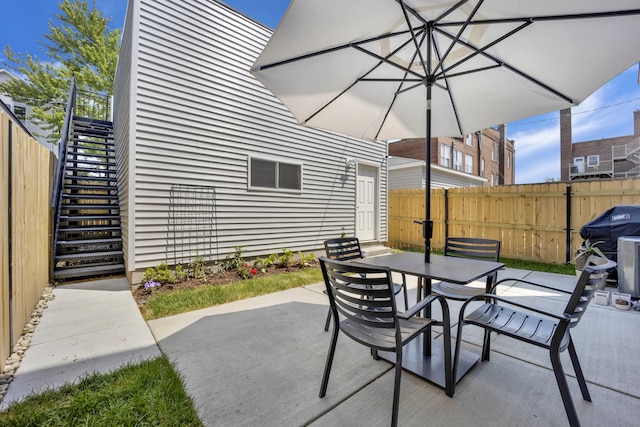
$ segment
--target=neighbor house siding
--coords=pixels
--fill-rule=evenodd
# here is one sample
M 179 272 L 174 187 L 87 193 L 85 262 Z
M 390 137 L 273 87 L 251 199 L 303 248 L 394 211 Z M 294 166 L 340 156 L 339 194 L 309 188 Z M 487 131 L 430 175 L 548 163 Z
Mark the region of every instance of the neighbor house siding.
M 378 240 L 386 241 L 386 144 L 370 142 L 299 126 L 281 103 L 249 74 L 249 69 L 269 38 L 271 30 L 213 0 L 192 0 L 180 2 L 165 0 L 132 0 L 140 9 L 137 63 L 131 67 L 136 72 L 137 87 L 135 101 L 135 123 L 128 124 L 135 134 L 130 136 L 130 149 L 135 148 L 134 186 L 129 188 L 135 195 L 135 211 L 129 210 L 130 237 L 134 237 L 135 265 L 127 267 L 139 270 L 171 259 L 167 255 L 172 243 L 168 230 L 171 185 L 176 184 L 208 186 L 215 189 L 216 257 L 223 258 L 241 245 L 247 256 L 264 255 L 286 248 L 295 251 L 320 250 L 325 239 L 355 232 L 355 168 L 345 169 L 345 157 L 353 158 L 380 167 Z M 303 189 L 299 192 L 250 190 L 247 183 L 249 156 L 303 163 Z

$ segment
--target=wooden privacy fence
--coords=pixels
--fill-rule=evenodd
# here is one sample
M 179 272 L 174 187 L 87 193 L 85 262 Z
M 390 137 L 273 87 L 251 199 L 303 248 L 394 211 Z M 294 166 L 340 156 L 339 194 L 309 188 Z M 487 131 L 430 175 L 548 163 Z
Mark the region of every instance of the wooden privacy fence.
M 35 307 L 43 290 L 49 279 L 51 221 L 50 210 L 51 181 L 56 159 L 53 153 L 33 139 L 21 126 L 14 117 L 0 107 L 0 310 L 0 361 L 3 366 Z
M 431 216 L 434 221 L 432 248 L 443 249 L 446 232 L 451 236 L 480 237 L 501 240 L 501 257 L 556 263 L 565 263 L 582 243 L 579 233 L 580 227 L 613 206 L 619 205 L 640 204 L 640 179 L 628 179 L 571 183 L 552 183 L 470 188 L 438 189 L 431 190 Z M 424 218 L 425 201 L 424 190 L 390 190 L 388 203 L 389 221 L 388 246 L 403 248 L 424 248 L 420 225 L 412 222 Z M 568 248 L 567 239 L 571 242 Z

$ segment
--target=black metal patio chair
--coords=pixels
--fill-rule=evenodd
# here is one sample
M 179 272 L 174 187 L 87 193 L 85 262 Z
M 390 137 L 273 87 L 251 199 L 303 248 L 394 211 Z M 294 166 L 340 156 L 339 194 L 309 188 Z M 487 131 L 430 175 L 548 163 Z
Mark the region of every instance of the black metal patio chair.
M 465 258 L 470 258 L 498 262 L 499 260 L 501 243 L 497 240 L 478 238 L 447 237 L 445 243 L 445 248 L 444 255 Z M 467 299 L 472 296 L 489 292 L 497 277 L 497 273 L 487 276 L 485 289 L 468 285 L 462 285 L 443 281 L 432 284 L 432 293 L 442 296 L 449 299 L 462 301 Z
M 449 310 L 445 299 L 439 296 L 430 295 L 403 313 L 397 312 L 392 278 L 390 269 L 334 260 L 321 256 L 320 263 L 330 303 L 330 308 L 334 321 L 333 331 L 325 367 L 319 397 L 325 397 L 338 337 L 340 331 L 352 339 L 370 348 L 374 356 L 379 351 L 395 352 L 396 356 L 392 417 L 391 426 L 397 426 L 402 366 L 403 346 L 433 326 L 443 326 L 443 341 L 445 381 L 445 391 L 448 396 L 453 396 L 454 387 L 452 373 Z M 413 316 L 436 301 L 440 303 L 443 316 L 441 321 Z
M 563 403 L 571 426 L 580 426 L 579 421 L 560 359 L 560 353 L 568 349 L 571 360 L 583 399 L 591 402 L 591 399 L 572 339 L 570 330 L 576 326 L 586 310 L 596 290 L 606 282 L 608 269 L 615 267 L 616 263 L 593 256 L 589 259 L 572 292 L 560 290 L 548 285 L 517 279 L 503 279 L 493 285 L 492 292 L 469 298 L 463 305 L 459 315 L 454 362 L 454 378 L 456 378 L 463 327 L 467 325 L 479 326 L 485 330 L 482 354 L 482 361 L 488 361 L 490 357 L 490 336 L 493 332 L 549 350 L 550 359 Z M 571 295 L 563 312 L 557 313 L 518 302 L 513 298 L 495 295 L 497 284 L 508 282 L 523 283 Z M 490 301 L 477 308 L 471 314 L 466 314 L 466 310 L 470 303 L 479 300 Z
M 364 258 L 363 257 L 358 237 L 342 237 L 327 240 L 324 242 L 326 257 L 334 260 L 345 261 L 351 261 Z M 408 308 L 408 301 L 406 281 L 406 276 L 402 274 L 402 284 L 394 284 L 394 295 L 396 295 L 403 291 L 405 310 Z M 328 331 L 331 319 L 331 309 L 328 310 L 324 331 Z

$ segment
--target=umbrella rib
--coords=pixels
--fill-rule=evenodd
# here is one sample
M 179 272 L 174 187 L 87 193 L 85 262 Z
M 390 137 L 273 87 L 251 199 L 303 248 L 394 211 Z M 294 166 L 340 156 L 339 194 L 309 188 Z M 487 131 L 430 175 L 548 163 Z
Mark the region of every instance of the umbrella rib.
M 531 20 L 524 23 L 520 26 L 512 30 L 501 37 L 488 44 L 481 48 L 474 49 L 474 52 L 452 65 L 446 69 L 443 69 L 440 75 L 445 75 L 449 71 L 461 65 L 476 56 L 499 43 L 518 32 L 527 27 L 533 23 Z
M 479 0 L 473 10 L 469 15 L 466 21 L 460 28 L 457 34 L 450 44 L 448 48 L 443 55 L 436 67 L 434 68 L 433 73 L 437 73 L 438 69 L 444 68 L 444 62 L 464 32 L 482 4 L 483 4 L 484 0 Z
M 575 104 L 574 100 L 555 89 L 551 87 L 513 66 L 512 66 L 505 62 L 498 59 L 484 51 L 480 51 L 479 53 L 494 62 L 525 79 L 537 85 L 552 94 L 572 104 Z M 458 42 L 469 49 L 478 50 L 478 48 L 460 39 Z M 440 29 L 436 28 L 435 31 L 449 38 L 453 38 L 452 35 Z
M 401 31 L 377 36 L 355 42 L 351 42 L 341 45 L 309 53 L 264 65 L 260 66 L 255 69 L 261 71 L 295 62 L 296 62 L 323 55 L 365 44 L 372 42 L 405 35 L 408 33 L 412 34 L 412 29 L 411 29 Z
M 403 0 L 399 1 L 407 26 L 411 32 L 411 38 L 413 42 L 416 49 L 417 54 L 419 57 L 425 76 L 430 75 L 431 71 L 425 63 L 420 47 L 424 41 L 424 37 L 419 45 L 417 39 L 417 35 L 414 31 L 411 25 L 408 14 L 407 9 L 408 9 L 405 4 Z
M 454 100 L 452 91 L 449 85 L 448 78 L 446 75 L 443 80 L 444 80 L 446 85 L 446 93 L 448 94 L 449 98 L 458 128 L 459 133 L 462 134 L 462 127 L 460 122 L 460 118 L 458 112 L 455 101 Z M 435 54 L 438 58 L 438 60 L 441 60 L 441 57 L 439 49 L 434 36 L 432 33 L 432 43 L 433 47 Z
M 410 43 L 410 40 L 406 41 L 388 55 L 388 57 L 382 57 L 366 50 L 358 45 L 353 44 L 353 48 L 369 55 L 379 60 L 378 64 L 373 67 L 361 77 L 357 79 L 342 91 L 306 118 L 303 122 L 307 122 L 310 120 L 330 105 L 337 99 L 356 85 L 359 81 L 373 81 L 376 79 L 367 79 L 366 76 L 370 74 L 384 63 L 388 63 L 397 67 L 399 67 L 405 72 L 405 76 L 402 80 L 392 79 L 392 80 L 404 82 L 406 78 L 408 70 L 407 70 L 387 59 L 394 55 L 408 44 Z M 417 76 L 416 78 L 422 81 L 423 77 L 416 73 L 411 73 Z M 406 81 L 414 81 L 416 80 L 410 79 Z
M 472 21 L 469 25 L 485 25 L 506 23 L 521 22 L 532 20 L 538 22 L 566 20 L 593 19 L 612 17 L 636 15 L 640 14 L 640 9 L 633 9 L 629 10 L 613 11 L 602 12 L 598 12 L 579 14 L 552 15 L 546 16 L 518 17 L 511 18 L 491 19 Z M 463 22 L 460 21 L 456 22 L 449 22 L 443 23 L 439 22 L 437 25 L 440 27 L 453 26 L 458 26 L 463 24 Z

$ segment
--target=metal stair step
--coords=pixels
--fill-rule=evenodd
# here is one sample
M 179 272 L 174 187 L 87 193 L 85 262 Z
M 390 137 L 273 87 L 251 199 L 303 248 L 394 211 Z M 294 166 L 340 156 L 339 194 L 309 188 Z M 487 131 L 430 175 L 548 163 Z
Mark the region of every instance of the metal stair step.
M 66 203 L 61 205 L 61 209 L 66 210 L 107 210 L 112 211 L 120 209 L 118 204 L 74 204 Z
M 63 186 L 63 191 L 68 190 L 80 190 L 84 191 L 89 190 L 104 191 L 109 192 L 118 190 L 117 186 L 104 185 L 100 185 L 78 184 L 67 184 Z M 78 195 L 85 194 L 92 194 L 90 193 L 77 193 Z M 63 193 L 66 194 L 71 194 L 69 193 Z M 106 193 L 101 193 L 104 194 Z
M 116 183 L 117 181 L 118 180 L 114 177 L 99 177 L 83 176 L 69 175 L 65 175 L 64 178 L 65 180 L 80 181 L 92 181 L 97 182 L 101 181 L 106 182 L 111 182 Z
M 115 148 L 114 148 L 92 147 L 78 144 L 68 144 L 67 147 L 72 150 L 76 150 L 80 149 L 85 150 L 92 150 L 101 152 L 114 153 L 115 153 Z M 75 153 L 77 151 L 71 151 Z M 84 154 L 82 153 L 76 153 L 79 154 Z M 88 153 L 83 153 L 86 154 Z
M 96 158 L 100 158 L 108 160 L 115 160 L 114 149 L 103 149 L 95 150 L 87 147 L 77 146 L 68 146 L 69 148 L 73 148 L 85 150 L 89 150 L 90 149 L 95 151 L 106 152 L 110 152 L 110 154 L 103 154 L 89 153 L 82 151 L 68 150 L 67 157 L 72 156 L 80 156 Z M 67 159 L 71 162 L 72 160 Z
M 117 170 L 113 169 L 101 169 L 97 168 L 77 167 L 72 167 L 66 166 L 66 172 L 84 172 L 88 174 L 115 174 Z M 88 177 L 94 177 L 91 175 L 75 175 L 75 174 L 71 176 Z M 68 176 L 70 175 L 65 175 Z
M 84 165 L 98 166 L 113 167 L 117 167 L 115 162 L 96 160 L 89 160 L 85 159 L 71 158 L 67 157 L 66 162 L 67 164 Z M 114 160 L 109 158 L 108 160 Z M 87 169 L 92 169 L 91 167 Z
M 91 252 L 79 253 L 60 255 L 56 256 L 56 263 L 60 262 L 71 261 L 75 261 L 95 259 L 103 259 L 108 258 L 123 257 L 123 250 L 117 250 L 115 251 Z
M 58 231 L 58 234 L 72 234 L 95 233 L 121 233 L 121 226 L 110 226 L 112 225 L 99 226 L 93 225 L 88 227 L 67 227 L 61 226 Z
M 122 238 L 118 237 L 112 237 L 108 238 L 87 239 L 69 240 L 58 240 L 57 244 L 61 246 L 74 245 L 82 245 L 105 244 L 122 243 Z
M 118 194 L 111 194 L 89 193 L 62 193 L 61 195 L 63 199 L 68 200 L 68 201 L 77 199 L 78 200 L 101 200 L 114 201 L 118 201 L 119 197 Z
M 101 220 L 120 220 L 120 215 L 96 215 L 87 214 L 83 215 L 60 215 L 60 221 L 80 221 Z
M 77 267 L 73 268 L 67 268 L 55 270 L 53 275 L 55 280 L 75 279 L 121 274 L 125 274 L 125 267 L 123 263 L 119 263 L 115 264 Z

